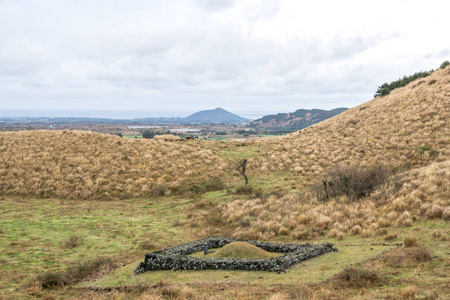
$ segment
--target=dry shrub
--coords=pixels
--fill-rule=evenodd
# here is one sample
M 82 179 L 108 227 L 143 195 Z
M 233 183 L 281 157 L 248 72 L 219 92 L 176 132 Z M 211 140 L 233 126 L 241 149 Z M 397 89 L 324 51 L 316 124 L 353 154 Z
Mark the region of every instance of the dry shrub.
M 60 271 L 51 271 L 38 275 L 31 285 L 40 285 L 43 289 L 47 289 L 51 288 L 60 287 L 79 282 L 88 277 L 101 271 L 106 269 L 111 270 L 113 266 L 113 261 L 109 258 L 99 258 L 92 260 L 88 260 L 79 264 L 68 267 L 66 270 Z
M 354 235 L 360 234 L 362 230 L 361 226 L 357 225 L 355 226 L 351 229 L 351 233 Z
M 308 287 L 302 286 L 295 286 L 288 290 L 290 298 L 288 299 L 297 299 L 302 300 L 311 299 L 313 296 L 313 292 Z
M 82 245 L 84 243 L 84 239 L 82 236 L 76 235 L 70 235 L 68 239 L 67 240 L 63 242 L 63 248 L 68 249 L 74 248 L 78 246 L 78 245 Z
M 429 218 L 440 218 L 443 216 L 444 210 L 440 205 L 434 204 L 426 210 L 425 215 Z
M 270 300 L 287 300 L 294 299 L 290 297 L 289 294 L 285 293 L 275 293 L 277 294 L 273 294 L 269 299 Z
M 431 251 L 423 247 L 415 247 L 411 249 L 410 248 L 409 254 L 412 258 L 418 262 L 427 262 L 432 260 L 432 256 Z
M 334 281 L 335 285 L 339 287 L 344 286 L 351 288 L 365 288 L 370 287 L 376 284 L 381 283 L 382 280 L 376 272 L 360 268 L 348 268 L 335 276 Z
M 155 249 L 156 247 L 153 242 L 149 241 L 144 241 L 140 243 L 139 246 L 140 249 L 149 251 Z
M 179 299 L 180 297 L 181 291 L 179 287 L 176 287 L 171 285 L 168 285 L 161 287 L 159 290 L 162 295 L 165 299 Z
M 393 267 L 411 267 L 416 266 L 420 263 L 428 262 L 432 260 L 432 255 L 430 251 L 423 247 L 416 246 L 412 247 L 407 248 L 403 247 L 394 249 L 383 255 L 383 260 Z
M 406 247 L 410 247 L 417 246 L 417 240 L 416 238 L 412 236 L 409 236 L 404 239 L 404 246 Z
M 389 233 L 385 238 L 386 241 L 390 241 L 394 240 L 398 238 L 398 232 L 391 232 L 393 233 Z
M 387 233 L 387 229 L 385 228 L 381 228 L 377 230 L 376 233 L 377 236 L 386 235 Z
M 432 235 L 433 239 L 441 241 L 446 241 L 447 239 L 447 235 L 444 231 L 436 230 L 434 231 L 433 231 Z
M 202 209 L 206 209 L 214 206 L 214 203 L 209 199 L 199 199 L 194 201 L 194 208 L 197 210 Z
M 339 232 L 337 229 L 333 229 L 331 230 L 330 230 L 328 234 L 327 235 L 327 236 L 332 238 L 336 238 Z
M 442 217 L 442 218 L 447 221 L 449 221 L 450 219 L 450 206 L 448 206 L 448 208 L 447 206 L 443 212 Z
M 361 234 L 361 237 L 366 238 L 367 238 L 371 237 L 373 233 L 372 230 L 368 229 L 364 229 Z
M 354 201 L 369 196 L 371 192 L 384 183 L 388 177 L 388 173 L 386 168 L 379 166 L 369 169 L 363 167 L 358 165 L 338 165 L 329 170 L 321 181 L 313 186 L 313 190 L 316 194 L 319 200 L 327 200 L 338 197 L 345 194 L 351 201 Z
M 38 297 L 38 296 L 42 296 L 43 292 L 43 290 L 41 282 L 37 281 L 35 281 L 31 283 L 26 290 L 27 294 L 31 296 Z
M 157 282 L 156 286 L 156 290 L 157 296 L 161 296 L 162 299 L 192 299 L 194 295 L 192 290 L 188 288 L 184 289 L 181 287 L 173 285 L 170 281 L 161 280 Z M 160 298 L 156 298 L 154 299 L 158 299 Z
M 400 290 L 400 295 L 401 299 L 414 299 L 416 298 L 417 288 L 414 286 L 407 286 Z

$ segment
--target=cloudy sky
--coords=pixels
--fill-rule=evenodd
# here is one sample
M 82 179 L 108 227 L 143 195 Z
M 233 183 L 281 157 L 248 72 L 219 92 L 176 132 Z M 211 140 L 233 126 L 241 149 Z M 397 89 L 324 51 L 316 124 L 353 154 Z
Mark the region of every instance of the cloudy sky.
M 57 111 L 59 115 L 94 114 L 109 116 L 184 116 L 199 110 L 221 107 L 244 116 L 255 116 L 272 113 L 293 111 L 300 108 L 320 108 L 351 107 L 370 100 L 378 85 L 415 72 L 438 68 L 443 61 L 450 59 L 449 18 L 450 5 L 447 0 L 330 1 L 276 0 L 179 0 L 0 0 L 0 115 L 21 114 L 21 109 L 30 115 L 30 111 Z

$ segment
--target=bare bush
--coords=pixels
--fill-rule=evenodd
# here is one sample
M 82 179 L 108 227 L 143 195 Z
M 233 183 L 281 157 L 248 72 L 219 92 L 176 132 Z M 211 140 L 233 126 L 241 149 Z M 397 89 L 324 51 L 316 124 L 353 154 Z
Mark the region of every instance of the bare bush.
M 332 168 L 327 172 L 319 183 L 315 184 L 312 188 L 319 200 L 329 200 L 345 194 L 351 201 L 354 201 L 370 195 L 371 192 L 384 183 L 385 183 L 388 176 L 388 172 L 386 168 L 379 166 L 369 169 L 356 165 L 339 165 Z
M 404 246 L 406 247 L 410 247 L 417 246 L 417 240 L 416 238 L 412 236 L 409 236 L 404 239 Z
M 347 268 L 335 277 L 335 281 L 336 285 L 342 286 L 343 285 L 352 288 L 362 288 L 369 287 L 381 282 L 381 278 L 379 276 L 376 272 L 360 268 Z

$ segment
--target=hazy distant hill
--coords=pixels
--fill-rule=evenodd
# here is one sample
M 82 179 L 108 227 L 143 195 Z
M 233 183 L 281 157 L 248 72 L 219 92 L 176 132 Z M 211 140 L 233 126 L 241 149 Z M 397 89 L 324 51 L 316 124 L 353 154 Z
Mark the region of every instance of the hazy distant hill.
M 307 110 L 305 109 L 300 109 L 292 113 L 281 113 L 274 115 L 268 115 L 256 120 L 251 122 L 250 124 L 252 127 L 268 129 L 275 130 L 281 129 L 286 130 L 293 130 L 291 131 L 299 130 L 332 117 L 348 109 L 346 108 L 337 108 L 329 111 L 318 109 Z
M 194 122 L 212 122 L 225 123 L 229 122 L 233 123 L 240 122 L 244 123 L 245 122 L 249 122 L 250 120 L 229 112 L 221 108 L 217 108 L 213 110 L 206 110 L 200 111 L 189 116 L 183 119 L 183 121 Z

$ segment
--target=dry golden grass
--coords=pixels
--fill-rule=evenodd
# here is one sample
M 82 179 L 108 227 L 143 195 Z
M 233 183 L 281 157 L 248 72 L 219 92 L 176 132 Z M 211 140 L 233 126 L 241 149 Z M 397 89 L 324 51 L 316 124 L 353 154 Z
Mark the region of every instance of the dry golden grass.
M 136 198 L 190 191 L 199 197 L 188 206 L 187 220 L 171 219 L 159 229 L 167 236 L 167 227 L 178 228 L 204 236 L 211 233 L 251 239 L 276 239 L 281 241 L 312 240 L 325 236 L 333 242 L 343 240 L 382 243 L 398 243 L 405 241 L 405 247 L 400 247 L 380 258 L 378 268 L 349 269 L 337 283 L 346 283 L 343 296 L 331 286 L 332 292 L 321 287 L 292 289 L 288 288 L 221 284 L 200 286 L 200 294 L 193 294 L 192 288 L 160 283 L 153 289 L 136 292 L 143 299 L 188 298 L 236 298 L 243 299 L 266 298 L 274 293 L 273 299 L 296 298 L 331 299 L 359 296 L 370 299 L 374 292 L 377 298 L 412 298 L 432 295 L 422 289 L 433 285 L 427 279 L 439 280 L 443 296 L 449 287 L 444 281 L 448 276 L 448 253 L 442 250 L 449 240 L 445 225 L 450 219 L 450 68 L 435 71 L 432 75 L 395 90 L 385 97 L 377 98 L 326 121 L 286 137 L 239 144 L 211 142 L 182 143 L 131 139 L 80 131 L 29 131 L 0 133 L 0 195 L 27 196 L 86 199 Z M 368 169 L 381 165 L 393 172 L 386 182 L 361 199 L 350 199 L 345 194 L 323 202 L 308 188 L 321 179 L 327 171 L 338 165 L 357 165 Z M 254 193 L 238 195 L 231 192 L 243 179 L 231 176 L 237 160 L 248 158 L 247 170 Z M 436 247 L 417 246 L 412 239 L 403 239 L 420 231 L 423 225 L 436 226 L 427 229 L 428 235 Z M 88 291 L 85 299 L 106 298 L 124 298 L 128 295 L 120 291 L 107 293 Z M 45 297 L 43 287 L 47 281 L 41 278 L 28 286 L 28 295 Z M 386 266 L 391 280 L 385 293 L 375 286 L 384 283 L 383 278 L 377 278 L 379 269 L 384 272 Z M 78 237 L 61 247 L 70 251 L 85 247 Z M 208 188 L 205 183 L 214 184 L 220 195 L 202 195 Z M 57 286 L 79 281 L 69 276 L 63 276 Z M 412 269 L 424 275 L 401 278 Z M 153 248 L 152 242 L 141 241 L 138 245 L 145 249 Z M 259 194 L 258 190 L 265 181 L 269 182 Z M 133 215 L 142 210 L 135 208 Z M 354 284 L 363 280 L 363 285 Z
M 0 133 L 0 194 L 11 195 L 88 199 L 129 198 L 153 195 L 162 195 L 188 187 L 190 183 L 208 182 L 221 176 L 228 165 L 209 150 L 202 149 L 197 146 L 161 141 L 129 139 L 89 132 L 63 130 L 65 131 L 38 131 L 4 132 Z
M 289 170 L 315 179 L 326 169 L 339 164 L 357 164 L 365 166 L 382 165 L 401 168 L 414 166 L 427 165 L 431 160 L 440 162 L 448 160 L 450 153 L 449 143 L 450 129 L 448 125 L 450 117 L 450 67 L 443 70 L 436 70 L 431 76 L 421 80 L 428 84 L 418 85 L 418 81 L 414 81 L 404 88 L 395 89 L 389 96 L 375 98 L 368 102 L 344 112 L 332 118 L 284 138 L 261 141 L 263 145 L 260 156 L 249 161 L 249 168 L 261 170 Z
M 254 239 L 270 239 L 276 236 L 287 235 L 294 239 L 306 240 L 326 234 L 330 237 L 340 239 L 353 235 L 360 235 L 365 238 L 374 235 L 386 235 L 385 240 L 396 241 L 397 237 L 395 233 L 382 232 L 384 228 L 411 227 L 418 218 L 450 220 L 450 125 L 450 68 L 433 72 L 430 77 L 421 80 L 428 84 L 413 82 L 404 88 L 394 90 L 390 95 L 375 99 L 316 125 L 284 138 L 260 141 L 260 156 L 248 159 L 250 172 L 289 172 L 294 180 L 299 173 L 307 178 L 300 183 L 299 195 L 292 193 L 282 196 L 273 196 L 266 198 L 244 199 L 220 204 L 218 208 L 223 225 L 233 228 L 234 237 Z M 319 180 L 324 172 L 337 164 L 349 164 L 370 167 L 382 165 L 391 170 L 393 174 L 387 181 L 368 196 L 355 202 L 345 196 L 323 203 L 305 187 Z

